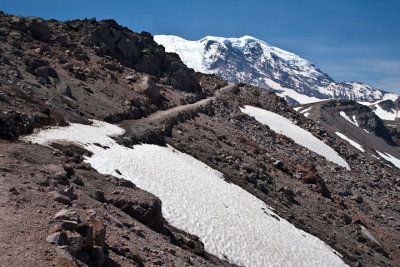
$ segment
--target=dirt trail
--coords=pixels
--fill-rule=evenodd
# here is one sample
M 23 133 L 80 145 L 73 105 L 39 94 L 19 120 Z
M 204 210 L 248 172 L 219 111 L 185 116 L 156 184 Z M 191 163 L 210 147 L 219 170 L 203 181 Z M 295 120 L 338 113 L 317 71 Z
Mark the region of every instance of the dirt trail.
M 216 91 L 214 95 L 198 101 L 194 103 L 185 105 L 177 106 L 169 109 L 156 112 L 147 117 L 141 119 L 135 120 L 127 120 L 120 122 L 119 126 L 125 129 L 129 133 L 132 128 L 136 126 L 141 125 L 148 124 L 154 121 L 160 121 L 168 117 L 171 117 L 180 113 L 181 112 L 187 111 L 198 108 L 198 107 L 206 105 L 222 93 L 230 90 L 237 86 L 234 82 L 229 82 L 228 85 Z

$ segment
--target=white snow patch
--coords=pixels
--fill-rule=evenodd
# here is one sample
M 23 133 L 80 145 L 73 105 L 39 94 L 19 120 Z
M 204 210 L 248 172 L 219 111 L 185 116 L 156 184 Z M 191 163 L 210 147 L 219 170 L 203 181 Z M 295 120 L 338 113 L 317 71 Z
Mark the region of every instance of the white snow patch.
M 295 107 L 293 108 L 296 112 L 300 110 L 301 109 L 302 109 L 301 105 L 300 107 Z
M 352 118 L 356 126 L 359 126 L 358 122 L 357 122 L 355 114 L 354 116 L 353 114 Z
M 400 115 L 396 110 L 392 109 L 390 110 L 392 111 L 387 111 L 383 109 L 379 106 L 379 103 L 386 100 L 390 100 L 395 101 L 399 96 L 396 95 L 392 93 L 386 93 L 381 100 L 379 100 L 375 102 L 357 102 L 360 104 L 371 107 L 371 109 L 375 109 L 373 111 L 377 116 L 383 120 L 395 120 L 400 117 Z
M 317 238 L 297 228 L 275 214 L 270 207 L 243 189 L 231 183 L 225 182 L 222 174 L 190 156 L 180 152 L 170 147 L 162 147 L 154 145 L 137 145 L 132 148 L 128 148 L 117 144 L 110 136 L 117 135 L 124 132 L 121 128 L 102 122 L 95 121 L 93 126 L 73 124 L 67 127 L 53 128 L 28 136 L 25 140 L 45 145 L 54 142 L 71 142 L 83 145 L 94 154 L 84 160 L 101 173 L 119 176 L 134 182 L 137 186 L 154 194 L 160 198 L 163 203 L 163 215 L 170 224 L 180 229 L 199 236 L 207 251 L 221 258 L 226 257 L 229 261 L 238 265 L 249 266 L 304 266 L 347 266 L 334 250 Z M 99 143 L 110 148 L 104 149 L 92 143 Z M 116 174 L 115 169 L 121 170 L 121 175 Z
M 356 118 L 354 114 L 352 118 L 354 119 L 351 119 L 347 116 L 345 112 L 341 111 L 340 110 L 340 114 L 339 112 L 340 116 L 341 116 L 345 119 L 351 123 L 356 126 L 359 126 L 358 121 L 357 123 Z
M 390 154 L 385 152 L 386 153 L 379 152 L 377 149 L 376 151 L 379 155 L 381 157 L 390 162 L 395 166 L 400 169 L 400 160 Z
M 247 105 L 240 110 L 244 113 L 254 117 L 255 119 L 261 123 L 266 124 L 274 131 L 284 135 L 291 139 L 296 143 L 324 157 L 328 160 L 337 164 L 349 170 L 350 170 L 350 166 L 348 164 L 343 158 L 339 156 L 337 152 L 307 131 L 294 124 L 286 118 L 276 113 L 259 108 Z
M 307 108 L 303 110 L 302 110 L 299 112 L 303 114 L 311 110 L 312 108 L 313 107 L 308 107 L 310 108 Z
M 307 112 L 303 114 L 306 118 L 307 117 L 309 116 L 309 112 Z
M 374 111 L 375 114 L 380 118 L 384 120 L 394 120 L 399 117 L 396 111 L 392 109 L 391 112 L 387 111 L 383 109 L 377 104 L 375 105 L 374 105 L 376 109 Z
M 343 134 L 339 132 L 335 132 L 336 136 L 337 134 L 338 136 L 346 141 L 354 147 L 361 151 L 361 152 L 365 152 L 361 145 L 356 142 L 353 140 L 349 138 Z
M 376 156 L 371 154 L 371 156 L 379 160 L 380 160 L 380 158 Z
M 282 91 L 277 93 L 275 93 L 279 96 L 284 97 L 284 98 L 289 97 L 297 101 L 300 105 L 314 103 L 329 100 L 327 99 L 321 99 L 316 97 L 312 97 L 302 94 L 299 93 L 292 89 L 283 87 L 278 83 L 270 79 L 266 78 L 264 78 L 264 82 L 270 87 L 275 90 Z

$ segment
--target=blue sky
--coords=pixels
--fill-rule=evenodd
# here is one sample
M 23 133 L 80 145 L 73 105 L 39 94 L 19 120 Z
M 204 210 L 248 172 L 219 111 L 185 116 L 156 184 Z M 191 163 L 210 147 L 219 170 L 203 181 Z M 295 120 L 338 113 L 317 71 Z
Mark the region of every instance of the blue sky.
M 196 40 L 208 35 L 228 37 L 239 37 L 245 35 L 251 35 L 286 50 L 296 53 L 314 63 L 322 70 L 338 81 L 361 81 L 384 90 L 400 94 L 400 0 L 285 0 L 261 1 L 249 0 L 209 1 L 179 0 L 175 1 L 155 0 L 130 1 L 126 0 L 114 1 L 68 0 L 62 1 L 2 0 L 0 9 L 10 14 L 29 15 L 63 20 L 95 17 L 99 19 L 112 18 L 121 24 L 139 32 L 144 30 L 156 34 L 174 34 L 190 40 Z

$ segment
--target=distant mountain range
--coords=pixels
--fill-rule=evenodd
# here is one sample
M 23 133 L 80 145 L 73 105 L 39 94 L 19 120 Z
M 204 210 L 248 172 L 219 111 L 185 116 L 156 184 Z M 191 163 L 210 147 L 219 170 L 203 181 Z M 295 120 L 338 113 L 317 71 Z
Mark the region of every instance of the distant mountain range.
M 397 99 L 396 95 L 381 90 L 359 82 L 336 82 L 327 74 L 323 72 L 312 63 L 295 54 L 270 45 L 263 41 L 250 36 L 244 36 L 240 38 L 225 38 L 209 36 L 197 41 L 189 41 L 177 36 L 167 35 L 155 35 L 154 40 L 165 47 L 167 52 L 177 53 L 185 64 L 196 71 L 206 73 L 212 73 L 231 81 L 242 82 L 273 90 L 279 95 L 286 98 L 287 102 L 292 105 L 316 102 L 326 99 L 348 99 L 363 102 L 375 102 L 388 99 L 393 100 Z

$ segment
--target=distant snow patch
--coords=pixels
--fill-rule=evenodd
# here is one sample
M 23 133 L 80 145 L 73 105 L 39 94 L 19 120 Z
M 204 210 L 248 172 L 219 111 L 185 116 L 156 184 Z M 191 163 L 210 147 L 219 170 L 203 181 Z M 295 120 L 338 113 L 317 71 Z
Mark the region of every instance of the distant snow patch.
M 390 154 L 385 152 L 386 153 L 379 152 L 377 149 L 376 151 L 379 155 L 381 157 L 390 162 L 395 166 L 400 169 L 400 160 Z
M 375 102 L 357 102 L 360 104 L 371 107 L 371 109 L 375 109 L 373 111 L 380 119 L 385 120 L 391 120 L 393 121 L 400 117 L 400 113 L 399 115 L 396 110 L 392 109 L 389 111 L 387 111 L 381 108 L 379 104 L 381 102 L 389 99 L 390 100 L 395 101 L 399 96 L 396 95 L 391 93 L 386 93 L 381 100 L 379 100 Z
M 340 114 L 339 112 L 340 116 L 341 116 L 348 121 L 354 125 L 358 127 L 359 125 L 357 121 L 356 122 L 356 118 L 354 114 L 352 117 L 352 119 L 351 119 L 347 116 L 345 112 L 341 111 L 340 110 Z
M 343 134 L 339 132 L 335 132 L 336 136 L 337 134 L 338 136 L 346 141 L 354 147 L 361 151 L 361 152 L 365 152 L 361 145 L 356 142 L 353 140 L 349 138 Z
M 136 145 L 132 148 L 122 146 L 108 136 L 115 136 L 124 132 L 121 128 L 104 122 L 94 121 L 93 125 L 72 124 L 67 127 L 51 128 L 24 138 L 26 140 L 45 145 L 54 142 L 70 142 L 80 144 L 93 153 L 92 157 L 86 157 L 85 161 L 89 163 L 99 172 L 125 178 L 131 181 L 141 188 L 152 193 L 161 199 L 163 206 L 163 216 L 173 226 L 200 237 L 205 246 L 206 251 L 232 263 L 243 266 L 346 266 L 334 250 L 319 239 L 295 227 L 287 221 L 275 214 L 269 206 L 243 189 L 231 183 L 224 181 L 222 174 L 194 158 L 171 147 L 162 147 L 155 145 Z M 93 144 L 97 143 L 110 148 L 106 149 Z M 120 171 L 121 175 L 115 172 L 116 168 Z
M 324 157 L 328 160 L 337 164 L 349 170 L 350 170 L 350 166 L 348 164 L 343 158 L 339 156 L 337 152 L 307 131 L 294 124 L 286 118 L 276 113 L 259 108 L 247 105 L 240 110 L 244 113 L 254 117 L 259 122 L 267 125 L 274 131 L 280 134 L 282 134 L 293 140 L 296 143 Z
M 313 108 L 311 107 L 304 109 L 299 112 L 303 114 L 311 110 Z
M 307 111 L 309 111 L 313 108 L 311 107 L 307 107 L 309 108 L 305 108 L 305 109 L 300 111 L 300 113 L 304 115 L 306 117 L 310 116 L 309 115 L 309 112 Z
M 276 90 L 280 91 L 276 93 L 278 96 L 285 97 L 283 98 L 289 97 L 297 101 L 300 105 L 325 101 L 329 99 L 321 99 L 316 97 L 312 97 L 302 94 L 299 93 L 292 89 L 283 87 L 277 82 L 273 81 L 274 80 L 267 78 L 263 78 L 264 82 L 270 87 L 275 90 Z

